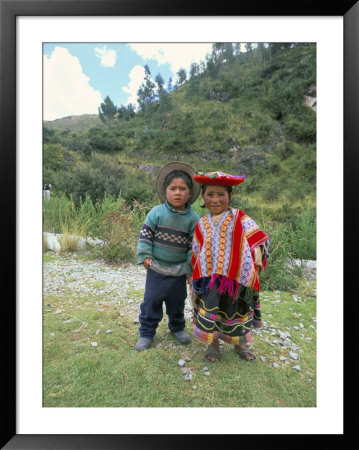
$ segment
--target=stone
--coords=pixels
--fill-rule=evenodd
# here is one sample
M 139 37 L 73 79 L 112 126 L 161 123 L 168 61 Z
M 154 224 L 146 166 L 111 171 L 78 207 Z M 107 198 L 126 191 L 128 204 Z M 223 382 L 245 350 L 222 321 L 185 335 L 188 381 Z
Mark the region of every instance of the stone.
M 295 365 L 297 366 L 293 366 L 293 369 L 299 372 L 302 370 L 300 365 Z
M 204 374 L 206 376 L 210 376 L 210 372 L 209 371 L 205 371 Z
M 183 359 L 179 359 L 178 362 L 178 366 L 180 367 L 184 367 L 186 365 L 186 361 Z
M 187 372 L 189 373 L 186 373 L 184 377 L 185 381 L 191 381 L 193 377 L 192 373 L 191 372 Z
M 91 345 L 93 347 L 98 347 L 98 343 L 96 342 L 92 342 Z
M 273 364 L 273 367 L 278 368 L 281 366 L 277 363 L 275 361 Z
M 289 357 L 294 360 L 298 360 L 299 359 L 299 355 L 297 353 L 293 352 L 289 352 Z
M 260 355 L 259 358 L 264 362 L 266 362 L 266 358 L 264 356 Z

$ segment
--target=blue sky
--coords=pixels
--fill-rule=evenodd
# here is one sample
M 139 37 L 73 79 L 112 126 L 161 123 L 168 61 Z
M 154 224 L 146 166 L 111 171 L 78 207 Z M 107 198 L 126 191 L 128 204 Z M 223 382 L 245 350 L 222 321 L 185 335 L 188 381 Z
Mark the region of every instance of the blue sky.
M 211 52 L 212 44 L 208 43 L 101 43 L 43 43 L 43 120 L 54 120 L 66 116 L 86 114 L 97 114 L 101 103 L 107 95 L 118 106 L 130 103 L 136 104 L 137 96 L 137 91 L 144 79 L 144 65 L 148 64 L 153 81 L 159 72 L 167 85 L 170 77 L 175 85 L 177 77 L 177 72 L 181 67 L 188 71 L 192 62 L 204 62 L 207 54 Z

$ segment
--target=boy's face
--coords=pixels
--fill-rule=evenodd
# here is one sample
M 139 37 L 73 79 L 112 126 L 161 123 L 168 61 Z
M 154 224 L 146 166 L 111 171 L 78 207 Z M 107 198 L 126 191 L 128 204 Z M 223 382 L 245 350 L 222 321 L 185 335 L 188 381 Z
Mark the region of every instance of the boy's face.
M 174 178 L 168 186 L 166 190 L 166 196 L 168 201 L 174 209 L 180 210 L 184 210 L 185 206 L 188 201 L 191 194 L 191 191 L 183 179 L 179 177 L 178 178 Z

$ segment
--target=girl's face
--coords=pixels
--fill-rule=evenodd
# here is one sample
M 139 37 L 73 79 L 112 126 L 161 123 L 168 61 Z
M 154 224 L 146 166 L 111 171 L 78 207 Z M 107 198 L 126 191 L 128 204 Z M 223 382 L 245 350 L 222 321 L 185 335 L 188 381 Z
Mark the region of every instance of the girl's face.
M 179 177 L 178 178 L 174 178 L 168 186 L 166 190 L 166 196 L 168 201 L 174 209 L 179 210 L 184 210 L 185 206 L 188 201 L 191 194 L 191 190 L 190 189 L 185 182 L 183 178 Z
M 227 190 L 224 186 L 208 185 L 205 191 L 202 195 L 204 202 L 205 206 L 213 215 L 217 215 L 223 213 L 227 209 L 233 193 L 229 194 Z

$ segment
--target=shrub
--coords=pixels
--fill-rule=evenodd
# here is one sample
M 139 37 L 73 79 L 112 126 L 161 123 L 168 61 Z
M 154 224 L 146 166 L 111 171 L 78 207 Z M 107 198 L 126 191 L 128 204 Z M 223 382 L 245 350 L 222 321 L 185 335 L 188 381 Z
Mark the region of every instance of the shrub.
M 142 223 L 139 219 L 139 214 L 136 218 L 136 213 L 123 201 L 117 208 L 105 214 L 101 220 L 100 227 L 102 235 L 106 242 L 103 248 L 103 256 L 106 261 L 114 263 L 117 263 L 121 261 L 128 261 L 135 262 L 136 258 L 137 245 L 140 229 Z M 137 204 L 137 214 L 141 209 L 140 204 Z

